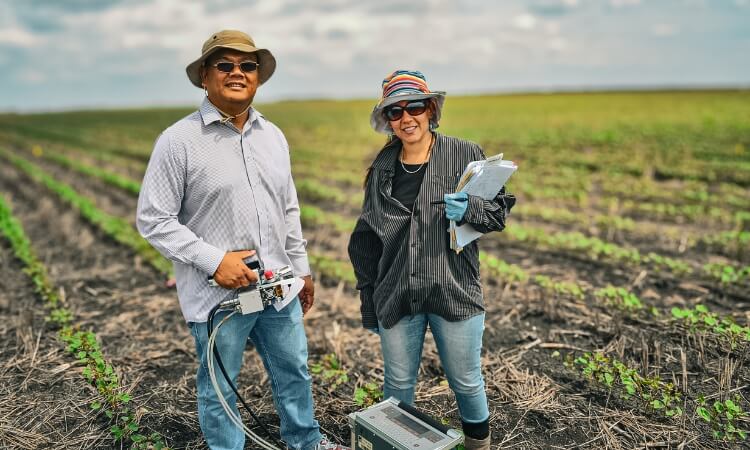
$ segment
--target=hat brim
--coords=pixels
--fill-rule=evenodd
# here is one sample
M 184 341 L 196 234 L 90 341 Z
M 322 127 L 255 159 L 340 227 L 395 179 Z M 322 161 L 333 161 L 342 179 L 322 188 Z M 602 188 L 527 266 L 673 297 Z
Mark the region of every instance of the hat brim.
M 385 134 L 391 134 L 393 131 L 388 120 L 383 116 L 383 110 L 389 106 L 402 101 L 408 101 L 430 99 L 435 98 L 435 113 L 432 119 L 436 127 L 439 122 L 443 105 L 445 100 L 445 92 L 439 91 L 429 92 L 431 93 L 395 95 L 384 99 L 374 107 L 370 117 L 370 124 L 375 131 Z
M 200 70 L 207 58 L 218 50 L 225 49 L 231 49 L 246 53 L 251 53 L 256 54 L 259 66 L 258 73 L 259 83 L 264 84 L 272 75 L 276 68 L 276 59 L 268 49 L 260 49 L 250 45 L 244 44 L 227 44 L 212 47 L 202 54 L 200 58 L 189 64 L 186 68 L 186 73 L 192 84 L 199 88 L 203 88 L 202 81 L 200 75 Z

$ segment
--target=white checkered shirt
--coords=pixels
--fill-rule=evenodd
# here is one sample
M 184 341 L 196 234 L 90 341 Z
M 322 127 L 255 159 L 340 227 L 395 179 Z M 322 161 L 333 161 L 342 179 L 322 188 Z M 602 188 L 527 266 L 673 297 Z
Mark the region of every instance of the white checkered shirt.
M 179 301 L 185 320 L 192 322 L 205 322 L 211 308 L 221 301 L 235 296 L 237 292 L 207 285 L 207 278 L 215 272 L 227 251 L 255 249 L 264 268 L 274 269 L 291 264 L 296 277 L 310 274 L 305 241 L 302 236 L 298 200 L 291 173 L 289 149 L 283 133 L 254 109 L 250 109 L 249 118 L 241 132 L 232 123 L 220 123 L 221 115 L 206 98 L 199 110 L 175 123 L 164 131 L 157 140 L 145 174 L 139 198 L 136 222 L 139 232 L 159 251 L 174 263 Z

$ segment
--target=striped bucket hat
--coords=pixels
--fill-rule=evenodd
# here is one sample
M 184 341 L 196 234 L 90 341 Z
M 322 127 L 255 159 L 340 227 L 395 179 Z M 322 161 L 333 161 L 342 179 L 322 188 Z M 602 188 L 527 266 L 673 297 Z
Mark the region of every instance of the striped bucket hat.
M 435 113 L 431 120 L 431 128 L 437 128 L 441 114 L 442 107 L 445 100 L 445 92 L 439 91 L 430 91 L 427 85 L 425 76 L 420 71 L 396 70 L 385 78 L 382 83 L 382 97 L 371 113 L 370 122 L 373 129 L 380 133 L 389 134 L 393 133 L 390 123 L 383 114 L 383 110 L 387 107 L 404 100 L 419 100 L 435 98 Z

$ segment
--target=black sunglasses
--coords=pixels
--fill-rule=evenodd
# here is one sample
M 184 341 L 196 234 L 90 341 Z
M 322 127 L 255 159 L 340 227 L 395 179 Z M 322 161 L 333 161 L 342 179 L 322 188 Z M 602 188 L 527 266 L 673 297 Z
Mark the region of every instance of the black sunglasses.
M 427 110 L 428 104 L 424 101 L 420 100 L 418 101 L 413 101 L 409 102 L 404 106 L 394 105 L 389 107 L 384 110 L 384 115 L 389 121 L 393 121 L 401 119 L 405 110 L 412 117 L 423 114 Z
M 251 61 L 246 61 L 239 63 L 229 62 L 225 61 L 221 61 L 213 64 L 211 66 L 216 68 L 220 71 L 226 73 L 231 73 L 234 69 L 235 66 L 239 66 L 241 71 L 244 73 L 255 72 L 259 66 L 259 64 L 255 62 Z

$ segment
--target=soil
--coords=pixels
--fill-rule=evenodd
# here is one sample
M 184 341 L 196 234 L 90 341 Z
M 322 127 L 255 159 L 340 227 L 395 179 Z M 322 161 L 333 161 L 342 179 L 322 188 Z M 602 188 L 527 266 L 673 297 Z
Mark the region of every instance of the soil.
M 696 338 L 658 318 L 630 317 L 602 305 L 553 295 L 532 284 L 505 284 L 484 275 L 486 314 L 483 366 L 490 408 L 493 448 L 735 448 L 739 445 L 712 441 L 708 428 L 693 415 L 671 420 L 588 379 L 563 364 L 566 354 L 601 348 L 645 373 L 669 379 L 692 398 L 732 390 L 746 397 L 750 378 L 747 350 L 732 352 L 708 337 Z M 128 250 L 90 226 L 51 193 L 5 163 L 0 168 L 0 190 L 10 202 L 37 252 L 82 328 L 94 331 L 133 399 L 133 404 L 143 408 L 141 422 L 146 432 L 159 431 L 174 449 L 205 448 L 197 421 L 194 376 L 197 366 L 192 338 L 181 315 L 174 290 L 165 287 L 165 279 Z M 0 240 L 0 315 L 2 395 L 0 417 L 12 419 L 0 428 L 0 448 L 119 448 L 107 430 L 106 421 L 87 407 L 94 395 L 44 319 L 45 314 L 28 281 L 4 241 Z M 314 374 L 316 413 L 324 432 L 334 439 L 349 443 L 348 413 L 361 409 L 353 400 L 354 389 L 369 381 L 382 382 L 382 365 L 377 336 L 360 328 L 358 296 L 352 286 L 324 279 L 316 286 L 316 305 L 305 318 L 311 365 L 336 352 L 350 379 L 339 385 Z M 481 249 L 527 271 L 586 283 L 592 286 L 629 285 L 647 302 L 663 309 L 702 303 L 722 314 L 732 314 L 746 321 L 750 316 L 750 304 L 738 297 L 684 280 L 555 252 L 542 252 L 487 236 L 481 243 Z M 434 342 L 427 336 L 417 393 L 417 407 L 460 428 L 455 401 L 446 383 Z M 238 385 L 243 395 L 275 434 L 279 432 L 268 380 L 256 351 L 248 349 Z M 98 206 L 109 213 L 129 218 L 135 215 L 135 199 L 93 180 L 46 163 L 42 166 L 82 194 L 95 198 Z M 304 231 L 311 251 L 345 257 L 348 235 L 326 226 Z

